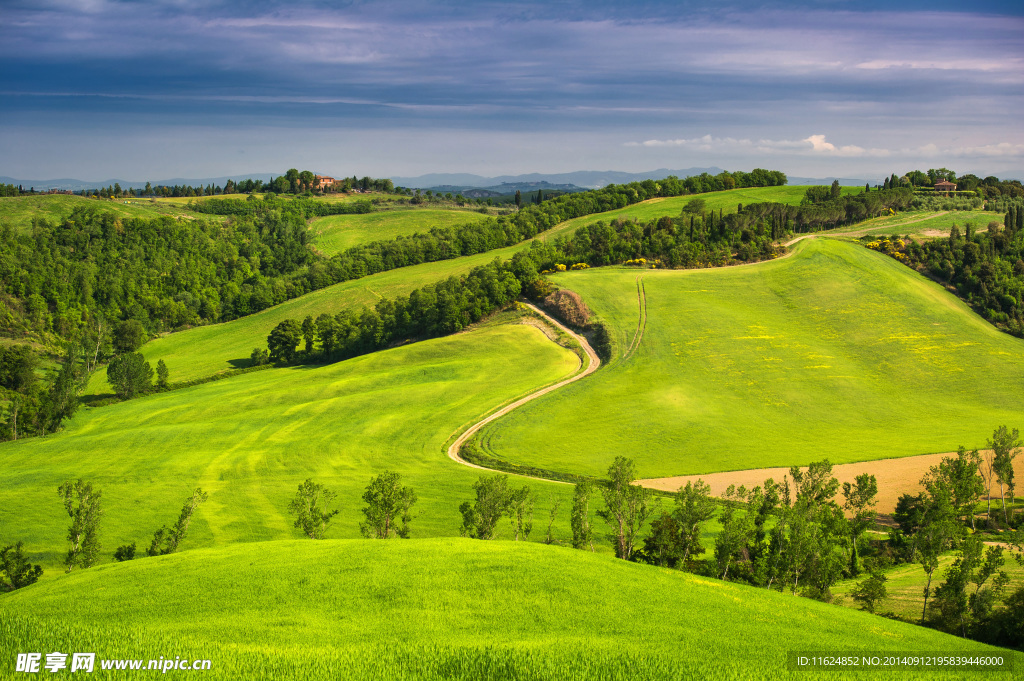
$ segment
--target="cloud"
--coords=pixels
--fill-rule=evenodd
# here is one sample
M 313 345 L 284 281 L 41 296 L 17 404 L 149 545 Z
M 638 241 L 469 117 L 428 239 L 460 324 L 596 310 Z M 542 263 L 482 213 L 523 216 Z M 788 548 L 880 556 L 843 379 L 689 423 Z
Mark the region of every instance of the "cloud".
M 761 154 L 778 154 L 823 155 L 839 157 L 872 157 L 883 158 L 889 156 L 890 152 L 884 149 L 867 149 L 854 145 L 837 146 L 827 141 L 824 134 L 815 134 L 801 140 L 739 139 L 729 137 L 717 138 L 710 135 L 689 139 L 648 140 L 641 142 L 629 142 L 626 146 L 661 147 L 678 147 L 689 148 L 705 151 L 726 153 L 749 152 Z

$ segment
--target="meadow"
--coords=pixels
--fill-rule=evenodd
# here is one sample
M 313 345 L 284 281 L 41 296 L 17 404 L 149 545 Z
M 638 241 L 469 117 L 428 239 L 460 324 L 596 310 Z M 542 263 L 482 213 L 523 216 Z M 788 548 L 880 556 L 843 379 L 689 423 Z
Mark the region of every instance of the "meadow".
M 335 314 L 344 309 L 358 310 L 365 306 L 372 306 L 382 298 L 408 294 L 414 290 L 448 277 L 463 274 L 498 257 L 507 259 L 524 245 L 511 247 L 479 254 L 392 270 L 326 287 L 252 315 L 224 323 L 197 327 L 161 336 L 145 344 L 140 351 L 153 366 L 162 358 L 169 368 L 171 381 L 187 381 L 206 377 L 221 372 L 248 366 L 250 354 L 255 347 L 266 348 L 267 336 L 276 325 L 285 319 L 303 320 L 308 314 L 315 317 L 323 313 Z M 85 392 L 86 395 L 103 395 L 112 393 L 102 370 L 94 374 Z
M 420 232 L 425 233 L 436 227 L 456 227 L 485 220 L 487 216 L 470 210 L 419 209 L 418 208 L 379 211 L 374 213 L 330 216 L 316 219 L 310 225 L 313 246 L 323 255 L 329 257 L 350 248 L 373 241 L 388 240 Z
M 683 196 L 650 199 L 624 208 L 586 216 L 565 221 L 537 238 L 545 241 L 556 236 L 567 236 L 580 227 L 600 221 L 610 222 L 615 219 L 646 221 L 666 216 L 671 217 L 678 217 L 684 208 L 691 200 L 700 199 L 705 201 L 705 212 L 722 210 L 726 214 L 735 213 L 739 204 L 746 204 L 766 202 L 775 202 L 799 206 L 805 195 L 807 186 L 776 186 L 738 189 Z M 862 192 L 864 188 L 854 187 L 841 187 L 843 194 L 856 194 Z
M 113 212 L 124 217 L 136 217 L 149 218 L 168 216 L 189 219 L 200 219 L 222 222 L 226 217 L 201 214 L 187 210 L 187 199 L 174 200 L 141 198 L 111 199 L 95 199 L 72 195 L 30 195 L 17 197 L 0 197 L 0 225 L 19 230 L 28 230 L 35 219 L 44 219 L 50 222 L 58 222 L 69 216 L 73 209 L 80 207 L 91 207 Z
M 576 291 L 611 327 L 616 358 L 593 377 L 535 401 L 480 431 L 484 452 L 519 463 L 562 472 L 602 474 L 602 463 L 617 454 L 635 459 L 641 478 L 805 464 L 825 458 L 840 463 L 982 447 L 996 426 L 1023 427 L 1024 341 L 999 332 L 945 290 L 891 259 L 855 244 L 820 238 L 798 242 L 793 256 L 764 263 L 723 269 L 678 271 L 602 268 L 552 275 L 557 285 Z M 635 352 L 622 359 L 638 327 L 637 277 L 642 275 L 646 292 L 647 328 Z
M 460 503 L 473 497 L 472 484 L 481 473 L 448 460 L 443 447 L 456 431 L 503 404 L 573 373 L 579 366 L 578 356 L 548 340 L 538 328 L 521 324 L 504 324 L 399 347 L 325 366 L 273 369 L 103 407 L 81 409 L 60 434 L 0 444 L 0 526 L 4 542 L 25 541 L 27 551 L 48 570 L 44 580 L 55 576 L 66 544 L 67 518 L 55 491 L 63 481 L 84 478 L 103 492 L 103 561 L 108 563 L 115 547 L 134 541 L 143 551 L 156 528 L 174 521 L 185 498 L 198 486 L 211 495 L 193 519 L 186 548 L 300 537 L 286 508 L 300 482 L 310 477 L 336 491 L 339 514 L 327 537 L 359 537 L 361 495 L 371 476 L 390 468 L 402 474 L 417 493 L 413 537 L 458 535 Z M 550 493 L 569 495 L 570 486 L 531 481 L 538 492 L 538 518 L 547 514 Z M 569 533 L 566 503 L 557 529 L 563 538 Z
M 1005 216 L 999 213 L 984 211 L 951 211 L 947 212 L 923 211 L 909 211 L 870 219 L 859 223 L 830 230 L 828 234 L 856 236 L 871 235 L 908 235 L 919 239 L 948 237 L 951 227 L 955 224 L 959 227 L 962 235 L 966 230 L 965 224 L 971 223 L 978 232 L 987 230 L 989 223 L 995 221 L 1001 226 Z
M 619 560 L 588 552 L 524 542 L 486 542 L 464 539 L 415 539 L 406 541 L 298 540 L 234 545 L 93 568 L 32 586 L 0 599 L 0 638 L 9 650 L 90 650 L 102 657 L 211 659 L 205 678 L 242 678 L 259 675 L 293 679 L 338 675 L 360 679 L 532 679 L 571 678 L 618 679 L 784 679 L 789 650 L 916 651 L 1009 655 L 1013 653 L 918 627 L 791 596 Z M 841 678 L 801 671 L 798 678 Z M 930 671 L 916 678 L 957 678 Z M 986 678 L 1011 678 L 1009 672 L 986 674 Z
M 902 564 L 884 571 L 888 579 L 886 583 L 887 597 L 879 602 L 876 607 L 876 612 L 892 613 L 907 622 L 918 623 L 921 619 L 923 604 L 923 591 L 927 583 L 927 576 L 920 564 Z M 868 575 L 862 575 L 861 579 L 842 580 L 832 587 L 833 594 L 842 598 L 839 604 L 851 608 L 858 608 L 859 604 L 850 597 L 850 593 L 856 590 L 858 583 Z M 1011 593 L 1024 584 L 1024 568 L 1020 567 L 1012 558 L 1008 557 L 1002 569 L 1011 577 L 1006 593 Z M 956 559 L 956 554 L 949 553 L 938 558 L 938 568 L 934 574 L 932 586 L 942 582 L 945 578 L 945 574 Z

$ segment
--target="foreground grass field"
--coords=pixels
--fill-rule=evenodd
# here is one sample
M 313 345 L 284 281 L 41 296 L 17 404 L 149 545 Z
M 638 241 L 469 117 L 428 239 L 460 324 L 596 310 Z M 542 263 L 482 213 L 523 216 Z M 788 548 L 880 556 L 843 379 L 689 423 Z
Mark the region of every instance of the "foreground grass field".
M 666 216 L 678 217 L 685 206 L 694 199 L 701 199 L 705 201 L 705 212 L 724 210 L 726 214 L 736 212 L 738 205 L 765 202 L 775 202 L 798 206 L 803 199 L 807 190 L 807 186 L 782 186 L 739 189 L 684 196 L 652 199 L 620 209 L 573 219 L 562 223 L 539 237 L 543 240 L 570 234 L 581 226 L 592 224 L 598 221 L 608 222 L 615 219 L 646 221 Z M 863 191 L 862 187 L 842 187 L 842 194 L 856 194 Z
M 425 233 L 435 227 L 450 227 L 474 223 L 486 219 L 486 215 L 471 210 L 411 209 L 381 211 L 365 214 L 328 216 L 314 220 L 310 226 L 315 247 L 324 255 L 329 257 L 352 247 L 373 241 L 393 239 L 400 236 L 406 236 L 419 232 Z
M 358 537 L 362 493 L 371 476 L 389 468 L 402 474 L 419 495 L 413 536 L 458 536 L 460 502 L 469 499 L 479 472 L 448 460 L 442 446 L 457 431 L 498 406 L 574 372 L 580 364 L 576 355 L 548 340 L 538 328 L 524 325 L 500 325 L 375 353 L 327 366 L 268 370 L 102 408 L 81 410 L 59 435 L 0 443 L 0 547 L 23 539 L 32 555 L 53 577 L 66 547 L 67 518 L 55 491 L 64 480 L 84 478 L 103 491 L 103 561 L 107 563 L 117 546 L 133 541 L 144 549 L 159 526 L 174 521 L 185 497 L 197 486 L 211 495 L 194 518 L 187 543 L 192 547 L 297 537 L 287 506 L 299 483 L 310 477 L 336 491 L 339 515 L 328 537 Z M 538 518 L 546 516 L 551 494 L 571 495 L 569 486 L 538 482 Z M 556 529 L 564 539 L 568 532 L 568 499 Z
M 1012 653 L 914 626 L 800 598 L 631 563 L 583 551 L 519 542 L 483 542 L 465 539 L 404 540 L 290 541 L 237 545 L 92 568 L 0 597 L 0 646 L 15 651 L 95 651 L 99 657 L 211 659 L 211 669 L 201 676 L 215 679 L 265 678 L 447 679 L 764 679 L 785 677 L 788 651 L 922 651 L 1007 655 Z M 1009 673 L 988 673 L 985 678 L 1011 678 Z M 945 678 L 940 672 L 917 678 Z
M 641 478 L 803 464 L 826 458 L 838 463 L 956 450 L 957 446 L 982 447 L 996 426 L 1023 427 L 1024 342 L 1001 333 L 940 287 L 893 260 L 858 245 L 825 239 L 800 241 L 794 256 L 762 264 L 713 270 L 668 271 L 603 268 L 555 275 L 555 282 L 578 292 L 591 308 L 611 324 L 617 359 L 592 377 L 536 401 L 482 430 L 484 450 L 519 463 L 566 472 L 602 474 L 604 462 L 617 454 L 635 458 Z M 626 360 L 620 358 L 638 329 L 637 276 L 643 274 L 648 316 L 640 348 Z

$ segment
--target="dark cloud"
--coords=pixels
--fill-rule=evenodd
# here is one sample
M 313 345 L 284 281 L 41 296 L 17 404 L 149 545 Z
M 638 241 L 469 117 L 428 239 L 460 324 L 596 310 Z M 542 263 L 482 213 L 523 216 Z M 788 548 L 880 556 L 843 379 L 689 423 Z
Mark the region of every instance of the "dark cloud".
M 0 113 L 8 122 L 4 135 L 24 135 L 44 123 L 72 134 L 76 128 L 246 129 L 393 130 L 418 131 L 422 136 L 580 131 L 606 149 L 604 167 L 616 167 L 626 140 L 715 138 L 803 140 L 822 133 L 837 138 L 837 145 L 871 149 L 923 148 L 957 136 L 960 150 L 1007 144 L 1012 151 L 1023 141 L 1016 115 L 1024 101 L 1024 23 L 1018 3 L 984 3 L 966 14 L 947 2 L 886 4 L 828 2 L 733 4 L 708 9 L 694 3 L 477 3 L 433 2 L 273 3 L 71 0 L 10 3 L 0 24 L 0 56 L 7 66 L 0 78 Z M 463 170 L 461 157 L 452 152 L 435 158 L 438 170 Z M 541 153 L 530 169 L 543 170 L 566 159 Z M 213 164 L 219 151 L 214 144 L 196 164 Z M 644 166 L 642 153 L 655 148 L 639 146 L 628 158 Z M 405 149 L 409 158 L 426 153 L 414 145 Z M 509 171 L 498 157 L 493 172 Z M 1024 162 L 1000 153 L 1003 162 Z M 401 166 L 383 172 L 406 173 Z

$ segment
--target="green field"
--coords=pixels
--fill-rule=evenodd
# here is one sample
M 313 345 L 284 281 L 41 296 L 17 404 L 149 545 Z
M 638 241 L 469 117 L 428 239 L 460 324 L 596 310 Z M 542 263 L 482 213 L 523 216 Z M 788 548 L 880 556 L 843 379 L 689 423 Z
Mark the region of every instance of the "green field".
M 888 597 L 877 604 L 876 612 L 893 612 L 905 621 L 916 623 L 920 622 L 923 605 L 923 591 L 927 583 L 927 576 L 920 564 L 903 564 L 885 571 L 888 578 L 886 585 Z M 834 594 L 843 598 L 841 605 L 851 608 L 859 608 L 858 604 L 849 595 L 867 575 L 863 574 L 860 578 L 841 581 L 831 588 Z M 1011 580 L 1005 593 L 1011 593 L 1024 584 L 1024 570 L 1008 555 L 1002 569 L 1007 572 Z M 945 573 L 957 557 L 953 552 L 939 557 L 939 566 L 933 576 L 932 589 L 945 579 Z
M 337 491 L 340 515 L 328 537 L 358 537 L 360 497 L 371 475 L 388 468 L 401 472 L 419 494 L 413 536 L 458 535 L 460 502 L 473 496 L 471 486 L 479 472 L 448 460 L 442 447 L 455 431 L 501 404 L 574 372 L 580 364 L 576 355 L 548 340 L 538 328 L 525 325 L 498 325 L 371 354 L 326 366 L 268 370 L 100 408 L 82 408 L 61 434 L 0 444 L 0 546 L 20 539 L 52 576 L 65 546 L 67 518 L 56 495 L 57 485 L 68 479 L 85 478 L 102 490 L 105 503 L 103 542 L 105 563 L 118 545 L 134 541 L 144 548 L 159 525 L 173 522 L 185 497 L 198 485 L 211 494 L 192 524 L 187 548 L 299 537 L 286 508 L 299 483 L 309 476 Z M 547 512 L 548 490 L 569 495 L 569 486 L 538 482 L 538 514 Z M 559 526 L 563 538 L 568 531 L 568 514 L 565 510 Z
M 838 463 L 956 450 L 956 446 L 981 447 L 998 424 L 1023 428 L 1024 341 L 1000 333 L 945 290 L 891 259 L 855 244 L 826 239 L 800 241 L 793 256 L 763 264 L 711 270 L 643 271 L 649 317 L 640 347 L 628 360 L 620 359 L 638 327 L 637 270 L 605 268 L 553 275 L 558 285 L 574 290 L 612 327 L 617 359 L 592 377 L 536 401 L 483 429 L 484 451 L 519 463 L 574 473 L 600 474 L 608 458 L 619 455 L 635 458 L 641 478 L 803 464 L 825 458 Z
M 153 366 L 162 358 L 169 368 L 171 381 L 183 381 L 206 377 L 222 371 L 248 366 L 250 354 L 255 347 L 265 348 L 268 334 L 281 321 L 288 318 L 302 320 L 308 315 L 315 317 L 322 313 L 335 314 L 344 309 L 359 309 L 365 305 L 373 306 L 381 298 L 408 294 L 413 290 L 451 276 L 465 273 L 498 257 L 508 259 L 521 245 L 480 254 L 397 269 L 327 287 L 249 316 L 221 324 L 203 326 L 162 336 L 144 345 L 140 351 Z M 111 390 L 102 369 L 93 376 L 86 390 L 87 395 L 110 394 Z
M 783 186 L 777 187 L 748 188 L 666 198 L 655 198 L 620 209 L 573 219 L 564 222 L 540 236 L 543 241 L 556 236 L 567 236 L 580 227 L 600 221 L 610 221 L 616 219 L 646 221 L 666 216 L 678 217 L 686 204 L 695 199 L 702 199 L 706 202 L 705 211 L 722 210 L 726 213 L 735 213 L 739 204 L 771 202 L 799 205 L 805 195 L 807 186 Z M 842 187 L 842 194 L 856 194 L 862 192 L 864 188 L 852 187 Z
M 871 235 L 908 235 L 919 238 L 937 238 L 949 235 L 952 225 L 957 224 L 963 234 L 967 223 L 972 223 L 978 232 L 987 230 L 989 223 L 995 220 L 1001 227 L 1005 215 L 997 213 L 984 211 L 954 211 L 937 213 L 933 211 L 909 211 L 872 219 L 830 231 L 829 234 L 848 234 L 852 236 Z
M 314 220 L 310 225 L 314 246 L 324 255 L 329 257 L 345 250 L 368 242 L 393 239 L 400 236 L 407 236 L 418 232 L 425 233 L 435 227 L 448 227 L 459 226 L 484 220 L 487 216 L 474 211 L 464 210 L 420 209 L 410 209 L 381 211 L 365 214 L 328 216 Z
M 435 679 L 742 679 L 808 678 L 808 672 L 786 673 L 787 651 L 919 651 L 1014 654 L 915 626 L 786 595 L 568 549 L 521 542 L 485 542 L 463 539 L 404 540 L 294 541 L 236 545 L 94 568 L 39 584 L 0 598 L 0 637 L 7 637 L 6 650 L 91 650 L 101 658 L 181 657 L 212 660 L 206 678 L 280 678 Z M 1011 678 L 1009 673 L 988 674 L 985 678 Z M 917 678 L 944 678 L 931 671 Z
M 133 198 L 127 199 L 95 199 L 72 195 L 30 195 L 18 197 L 0 197 L 0 225 L 6 225 L 18 230 L 30 228 L 33 220 L 41 218 L 51 222 L 58 222 L 69 216 L 73 209 L 80 207 L 93 207 L 112 212 L 125 217 L 138 217 L 149 218 L 166 216 L 217 221 L 223 221 L 225 217 L 191 212 L 186 207 L 187 199 L 174 200 Z

